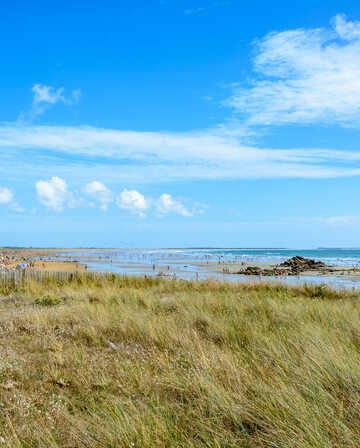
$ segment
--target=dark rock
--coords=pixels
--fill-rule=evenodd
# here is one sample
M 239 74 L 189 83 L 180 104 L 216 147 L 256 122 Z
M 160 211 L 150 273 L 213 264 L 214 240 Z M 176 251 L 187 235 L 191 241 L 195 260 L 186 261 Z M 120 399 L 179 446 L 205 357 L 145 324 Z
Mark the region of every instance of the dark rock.
M 304 258 L 300 256 L 295 256 L 279 265 L 279 268 L 290 268 L 291 272 L 295 274 L 309 270 L 312 270 L 326 268 L 327 266 L 322 262 L 317 261 L 312 259 Z
M 256 266 L 249 266 L 244 270 L 238 272 L 239 274 L 246 275 L 261 275 L 265 276 L 288 275 L 298 275 L 305 271 L 309 271 L 318 270 L 325 271 L 329 268 L 325 263 L 311 259 L 305 258 L 300 256 L 296 256 L 289 259 L 272 269 L 262 269 Z
M 249 266 L 243 271 L 238 272 L 245 275 L 260 275 L 262 273 L 262 269 L 259 267 L 253 266 Z

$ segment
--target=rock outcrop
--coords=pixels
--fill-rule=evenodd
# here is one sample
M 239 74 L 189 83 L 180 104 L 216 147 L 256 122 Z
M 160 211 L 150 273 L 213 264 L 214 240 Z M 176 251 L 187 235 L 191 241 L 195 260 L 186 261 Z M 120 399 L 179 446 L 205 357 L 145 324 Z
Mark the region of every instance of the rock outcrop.
M 311 259 L 300 257 L 302 256 L 296 256 L 284 262 L 279 265 L 279 268 L 287 268 L 296 273 L 298 272 L 302 272 L 311 270 L 315 270 L 322 269 L 327 267 L 325 263 Z
M 266 276 L 289 275 L 298 275 L 304 272 L 315 271 L 326 271 L 329 267 L 325 263 L 308 258 L 304 258 L 300 256 L 295 256 L 276 266 L 270 269 L 263 269 L 259 267 L 255 266 L 249 266 L 245 269 L 238 272 L 239 274 L 246 275 L 261 275 Z

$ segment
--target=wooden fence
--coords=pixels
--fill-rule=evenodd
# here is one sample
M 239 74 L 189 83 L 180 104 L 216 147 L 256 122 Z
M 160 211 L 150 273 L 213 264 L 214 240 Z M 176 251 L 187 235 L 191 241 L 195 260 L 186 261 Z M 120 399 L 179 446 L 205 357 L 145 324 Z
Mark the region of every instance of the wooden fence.
M 95 272 L 72 272 L 60 271 L 62 272 L 54 271 L 39 271 L 28 269 L 22 269 L 24 270 L 10 271 L 0 271 L 0 287 L 18 287 L 32 280 L 41 282 L 43 283 L 55 281 L 59 283 L 65 283 L 75 281 L 83 281 L 98 280 L 98 281 L 123 278 L 124 276 L 119 274 Z

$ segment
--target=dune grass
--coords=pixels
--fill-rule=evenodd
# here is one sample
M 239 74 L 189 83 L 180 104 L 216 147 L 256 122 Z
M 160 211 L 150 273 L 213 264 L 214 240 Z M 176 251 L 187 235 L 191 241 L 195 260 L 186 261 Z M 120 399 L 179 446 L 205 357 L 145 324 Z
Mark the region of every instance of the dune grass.
M 166 280 L 110 277 L 101 281 L 80 274 L 70 283 L 28 281 L 22 287 L 0 290 L 0 447 L 142 447 L 302 447 L 360 447 L 360 317 L 359 294 L 349 291 L 337 292 L 324 287 L 289 287 L 278 285 L 225 284 L 214 281 L 196 283 Z

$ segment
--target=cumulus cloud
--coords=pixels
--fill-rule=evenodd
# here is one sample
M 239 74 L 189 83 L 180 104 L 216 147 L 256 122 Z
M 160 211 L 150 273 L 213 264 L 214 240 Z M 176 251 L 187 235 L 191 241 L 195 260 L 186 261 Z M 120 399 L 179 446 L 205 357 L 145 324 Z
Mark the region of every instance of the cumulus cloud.
M 180 201 L 174 199 L 167 193 L 162 194 L 158 199 L 153 199 L 145 196 L 136 190 L 123 189 L 116 199 L 114 193 L 101 182 L 97 181 L 93 181 L 86 184 L 82 190 L 85 195 L 100 204 L 100 208 L 105 211 L 108 210 L 108 205 L 116 200 L 117 207 L 123 210 L 140 217 L 145 217 L 147 212 L 153 212 L 160 217 L 172 213 L 187 217 L 193 216 L 194 213 L 201 213 L 200 204 L 194 203 L 193 210 L 189 211 Z M 38 201 L 43 205 L 55 211 L 61 211 L 68 207 L 82 206 L 86 205 L 94 207 L 94 203 L 86 201 L 74 192 L 70 191 L 65 180 L 59 177 L 55 176 L 48 181 L 40 181 L 36 182 L 36 188 Z M 12 195 L 10 197 L 7 191 L 4 191 L 3 200 L 11 201 Z M 0 188 L 0 204 L 2 199 Z
M 344 15 L 338 15 L 332 21 L 332 28 L 298 29 L 271 33 L 255 43 L 257 54 L 254 63 L 255 72 L 258 76 L 248 88 L 235 87 L 233 95 L 227 102 L 234 110 L 248 116 L 248 125 L 273 125 L 321 123 L 360 126 L 360 22 L 348 21 Z
M 100 203 L 100 208 L 105 211 L 108 209 L 108 205 L 113 201 L 113 193 L 102 183 L 98 181 L 94 181 L 87 184 L 84 188 L 84 193 L 94 200 Z
M 66 181 L 56 176 L 53 176 L 50 181 L 40 181 L 36 182 L 36 186 L 38 201 L 43 205 L 56 211 L 60 211 L 64 209 L 66 205 L 71 207 L 75 206 L 75 201 L 72 193 L 68 189 Z
M 158 216 L 163 216 L 169 214 L 176 214 L 187 217 L 193 216 L 193 212 L 191 212 L 179 201 L 174 199 L 167 193 L 162 194 L 158 199 L 145 198 L 145 196 L 135 190 L 130 190 L 124 189 L 117 199 L 117 205 L 121 208 L 137 215 L 141 217 L 145 217 L 145 212 L 149 210 L 154 210 Z
M 130 190 L 124 189 L 117 198 L 116 202 L 117 202 L 118 207 L 122 209 L 138 215 L 138 216 L 143 217 L 145 216 L 145 211 L 149 209 L 150 205 L 150 201 L 147 200 L 142 194 L 135 190 Z
M 170 194 L 162 194 L 157 201 L 156 206 L 156 210 L 159 215 L 164 215 L 169 213 L 173 213 L 181 215 L 187 217 L 192 216 L 192 213 L 188 211 L 184 205 L 178 201 L 173 199 Z
M 10 204 L 13 200 L 13 194 L 11 190 L 7 188 L 3 187 L 0 187 L 0 204 Z

